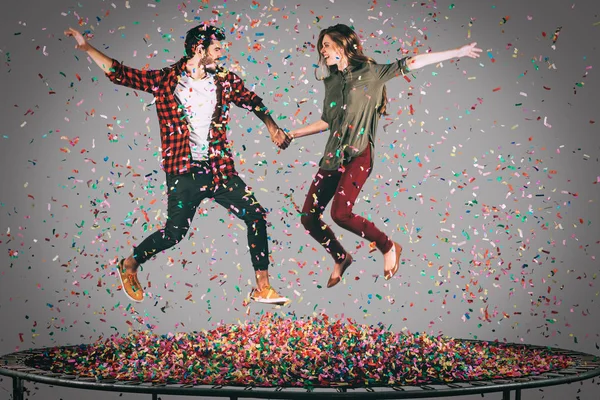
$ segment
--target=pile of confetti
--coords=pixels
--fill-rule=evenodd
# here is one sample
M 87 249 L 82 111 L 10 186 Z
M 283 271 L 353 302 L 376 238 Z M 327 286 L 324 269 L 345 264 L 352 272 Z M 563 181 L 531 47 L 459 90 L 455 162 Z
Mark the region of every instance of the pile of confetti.
M 481 341 L 464 341 L 421 334 L 394 333 L 382 325 L 372 326 L 358 324 L 352 320 L 334 320 L 326 316 L 303 318 L 285 318 L 266 313 L 256 322 L 223 325 L 211 331 L 159 335 L 146 332 L 136 332 L 129 335 L 98 340 L 95 344 L 69 348 L 54 348 L 44 356 L 52 360 L 51 371 L 103 379 L 180 384 L 237 385 L 262 387 L 281 386 L 315 387 L 345 385 L 352 387 L 454 382 L 534 375 L 573 366 L 573 361 L 569 357 L 555 354 L 548 350 Z

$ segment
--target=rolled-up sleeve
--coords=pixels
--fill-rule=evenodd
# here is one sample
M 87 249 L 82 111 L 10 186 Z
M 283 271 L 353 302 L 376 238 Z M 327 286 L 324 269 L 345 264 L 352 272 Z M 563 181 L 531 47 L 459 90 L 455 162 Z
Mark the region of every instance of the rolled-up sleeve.
M 324 100 L 322 111 L 321 120 L 331 125 L 330 117 L 329 115 L 329 111 L 331 107 L 330 105 L 326 104 L 325 103 L 326 100 Z
M 144 91 L 151 93 L 157 89 L 164 72 L 163 70 L 142 70 L 129 67 L 113 59 L 110 70 L 106 75 L 111 82 L 134 89 Z
M 410 70 L 407 65 L 407 61 L 409 60 L 409 57 L 405 57 L 394 62 L 389 64 L 371 64 L 374 71 L 379 80 L 387 81 L 395 77 L 400 76 L 407 74 Z

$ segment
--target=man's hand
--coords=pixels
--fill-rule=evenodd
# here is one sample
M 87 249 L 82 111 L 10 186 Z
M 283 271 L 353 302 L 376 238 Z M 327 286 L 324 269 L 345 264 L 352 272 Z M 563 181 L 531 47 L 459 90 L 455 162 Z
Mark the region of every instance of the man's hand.
M 284 150 L 288 147 L 291 142 L 292 138 L 285 133 L 282 129 L 277 127 L 277 128 L 270 132 L 271 134 L 271 139 L 279 148 Z
M 96 49 L 95 47 L 88 43 L 86 39 L 78 30 L 71 28 L 63 32 L 67 37 L 71 37 L 75 38 L 76 42 L 75 48 L 80 50 L 86 52 L 102 70 L 103 72 L 107 74 L 111 72 L 111 68 L 113 61 L 112 59 Z
M 75 39 L 77 43 L 75 47 L 75 48 L 83 51 L 87 51 L 89 50 L 91 46 L 89 45 L 87 41 L 80 32 L 72 28 L 67 29 L 69 30 L 63 31 L 66 36 L 75 38 Z

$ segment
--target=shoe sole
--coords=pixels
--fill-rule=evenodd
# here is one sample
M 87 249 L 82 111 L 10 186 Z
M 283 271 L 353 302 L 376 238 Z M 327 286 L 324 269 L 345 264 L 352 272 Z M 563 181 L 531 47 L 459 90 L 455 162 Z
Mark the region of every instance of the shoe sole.
M 290 300 L 286 298 L 266 299 L 261 299 L 251 298 L 252 301 L 259 303 L 267 304 L 282 305 L 290 301 Z
M 143 300 L 144 299 L 140 300 L 135 299 L 130 296 L 125 289 L 125 285 L 123 281 L 123 277 L 122 274 L 119 269 L 120 269 L 120 262 L 117 266 L 119 276 L 121 284 L 122 290 L 127 297 L 132 301 L 134 302 L 141 303 Z

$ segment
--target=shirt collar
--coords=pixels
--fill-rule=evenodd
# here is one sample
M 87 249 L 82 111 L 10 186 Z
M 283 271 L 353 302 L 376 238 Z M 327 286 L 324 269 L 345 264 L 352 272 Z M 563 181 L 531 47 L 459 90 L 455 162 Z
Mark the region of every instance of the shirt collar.
M 174 68 L 177 75 L 180 75 L 185 69 L 185 67 L 187 63 L 188 58 L 186 57 L 182 57 L 176 64 L 175 62 Z
M 358 67 L 359 66 L 351 63 L 350 62 L 346 68 L 347 69 L 341 70 L 336 67 L 334 71 L 337 73 L 342 75 L 345 76 L 350 72 L 354 72 Z

